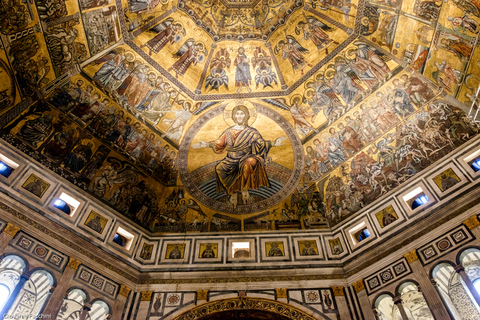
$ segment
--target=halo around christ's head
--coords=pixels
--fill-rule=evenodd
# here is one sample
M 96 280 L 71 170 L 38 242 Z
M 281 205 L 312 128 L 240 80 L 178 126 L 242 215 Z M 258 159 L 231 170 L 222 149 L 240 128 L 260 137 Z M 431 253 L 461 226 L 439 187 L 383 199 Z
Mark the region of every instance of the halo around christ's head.
M 256 109 L 251 102 L 246 101 L 242 100 L 238 100 L 230 102 L 226 107 L 225 106 L 223 117 L 224 115 L 224 119 L 228 126 L 235 126 L 236 124 L 234 120 L 233 121 L 233 116 L 232 111 L 236 108 L 234 107 L 240 106 L 242 105 L 246 107 L 249 113 L 249 117 L 248 124 L 250 126 L 252 126 L 254 122 L 255 122 L 257 117 L 257 113 Z

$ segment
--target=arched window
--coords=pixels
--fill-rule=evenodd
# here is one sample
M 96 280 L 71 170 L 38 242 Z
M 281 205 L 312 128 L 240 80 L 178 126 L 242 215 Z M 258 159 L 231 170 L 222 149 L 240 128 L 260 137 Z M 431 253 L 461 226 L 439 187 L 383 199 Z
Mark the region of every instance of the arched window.
M 4 306 L 10 296 L 11 292 L 9 288 L 5 285 L 4 284 L 0 284 L 0 310 L 3 309 Z
M 0 299 L 1 311 L 13 292 L 26 268 L 26 264 L 23 259 L 18 256 L 14 255 L 6 255 L 2 260 L 0 264 L 0 285 L 2 286 Z
M 43 270 L 38 270 L 33 272 L 28 280 L 20 291 L 15 301 L 10 309 L 9 313 L 12 317 L 19 316 L 17 317 L 23 316 L 23 319 L 36 319 L 36 315 L 38 315 L 44 307 L 45 303 L 50 295 L 50 289 L 54 284 L 54 279 L 50 272 Z M 28 318 L 24 316 L 28 314 Z
M 398 292 L 400 295 L 404 309 L 409 318 L 413 320 L 435 320 L 422 293 L 418 289 L 417 285 L 414 283 L 409 281 L 404 283 L 399 286 Z
M 459 258 L 460 262 L 464 268 L 466 273 L 473 284 L 480 278 L 480 250 L 475 248 L 470 248 L 465 250 L 461 253 Z
M 403 320 L 398 307 L 394 304 L 392 296 L 385 294 L 381 294 L 375 301 L 376 316 L 378 320 Z
M 79 319 L 83 309 L 84 303 L 88 302 L 88 298 L 86 294 L 83 290 L 75 288 L 71 288 L 67 293 L 67 295 L 64 299 L 56 319 L 59 320 L 70 320 Z
M 110 307 L 104 302 L 100 300 L 96 300 L 92 305 L 91 309 L 88 314 L 89 315 L 91 320 L 101 320 L 105 319 L 107 315 L 111 314 L 110 309 Z
M 476 305 L 468 290 L 460 276 L 455 270 L 453 266 L 447 263 L 439 263 L 433 270 L 432 274 L 437 285 L 437 289 L 451 312 L 455 319 L 473 319 L 480 318 L 480 313 L 477 309 Z

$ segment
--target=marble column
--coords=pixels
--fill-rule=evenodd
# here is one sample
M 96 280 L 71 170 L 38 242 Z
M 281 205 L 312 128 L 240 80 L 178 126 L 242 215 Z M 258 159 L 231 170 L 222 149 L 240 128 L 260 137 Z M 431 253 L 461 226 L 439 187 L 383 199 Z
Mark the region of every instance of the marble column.
M 409 319 L 406 313 L 402 303 L 402 299 L 399 297 L 394 297 L 393 300 L 394 304 L 396 305 L 399 310 L 400 313 L 403 320 L 409 320 Z
M 3 315 L 8 314 L 10 309 L 14 303 L 17 297 L 24 285 L 26 281 L 28 281 L 30 274 L 26 273 L 20 275 L 19 280 L 15 287 L 13 291 L 10 295 L 8 299 L 5 303 L 4 306 L 0 312 L 0 316 L 1 314 L 3 320 Z
M 474 286 L 472 282 L 468 276 L 465 272 L 464 268 L 462 265 L 458 265 L 454 267 L 455 271 L 459 274 L 463 281 L 465 283 L 471 294 L 474 298 L 478 306 L 480 306 L 480 295 Z
M 86 320 L 89 312 L 91 309 L 92 305 L 88 303 L 85 303 L 83 306 L 81 315 L 80 316 L 79 320 Z
M 480 238 L 480 222 L 477 216 L 475 215 L 474 215 L 467 219 L 468 220 L 463 221 L 463 224 L 469 229 L 470 229 L 473 234 L 478 241 Z
M 0 236 L 0 254 L 4 253 L 7 247 L 11 241 L 20 230 L 20 228 L 10 223 L 7 223 L 7 225 L 1 233 Z
M 145 292 L 141 292 L 140 303 L 139 302 L 138 312 L 136 318 L 136 320 L 146 320 L 149 313 L 150 312 L 149 307 L 151 299 L 152 299 L 153 291 L 149 291 Z
M 124 307 L 131 289 L 121 284 L 120 289 L 115 304 L 114 303 L 112 314 L 110 318 L 112 320 L 121 320 L 122 318 Z
M 340 320 L 351 320 L 350 314 L 345 296 L 345 292 L 343 287 L 331 287 L 332 290 L 334 295 L 337 306 L 338 312 L 339 312 Z
M 359 302 L 360 307 L 363 315 L 365 319 L 375 319 L 375 317 L 373 311 L 371 307 L 371 303 L 366 292 L 363 279 L 360 279 L 360 280 L 354 283 L 353 286 L 355 289 Z
M 82 262 L 70 257 L 67 265 L 62 275 L 58 281 L 54 290 L 49 300 L 48 301 L 43 313 L 47 315 L 51 315 L 51 319 L 55 319 L 62 305 L 63 301 L 68 289 L 73 286 L 73 279 L 76 271 Z
M 420 262 L 416 253 L 416 250 L 412 250 L 412 251 L 404 255 L 410 266 L 422 290 L 425 299 L 435 319 L 449 319 L 450 316 L 438 292 L 435 288 L 430 280 L 428 275 Z

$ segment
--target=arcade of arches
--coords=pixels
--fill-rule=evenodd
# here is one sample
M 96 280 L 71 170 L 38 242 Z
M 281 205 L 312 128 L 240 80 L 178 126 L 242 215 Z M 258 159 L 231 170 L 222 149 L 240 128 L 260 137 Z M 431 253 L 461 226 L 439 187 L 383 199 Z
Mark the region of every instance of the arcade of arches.
M 0 314 L 4 319 L 115 320 L 206 320 L 228 319 L 275 320 L 383 320 L 480 319 L 480 127 L 478 118 L 480 2 L 476 0 L 11 0 L 0 3 Z

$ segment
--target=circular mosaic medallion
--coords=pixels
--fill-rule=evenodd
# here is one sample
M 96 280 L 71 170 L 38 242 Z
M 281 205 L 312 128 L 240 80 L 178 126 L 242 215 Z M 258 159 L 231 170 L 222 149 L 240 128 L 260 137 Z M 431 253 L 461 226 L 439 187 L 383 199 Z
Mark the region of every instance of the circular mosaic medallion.
M 216 211 L 234 214 L 246 214 L 264 211 L 278 204 L 293 192 L 301 179 L 304 161 L 302 144 L 294 128 L 281 115 L 267 107 L 245 101 L 231 101 L 209 111 L 200 118 L 188 129 L 180 146 L 178 160 L 180 178 L 185 189 L 191 196 L 202 204 Z
M 45 248 L 40 246 L 39 246 L 35 248 L 35 254 L 40 257 L 44 257 L 45 256 L 47 252 Z
M 442 239 L 444 240 L 440 240 L 437 245 L 439 249 L 443 251 L 449 249 L 451 245 L 450 241 L 446 240 L 448 239 Z
M 319 298 L 319 296 L 317 292 L 311 291 L 306 293 L 306 298 L 308 302 L 316 302 Z
M 168 304 L 172 305 L 175 304 L 179 303 L 180 299 L 180 296 L 177 294 L 172 294 L 168 296 L 167 300 Z

